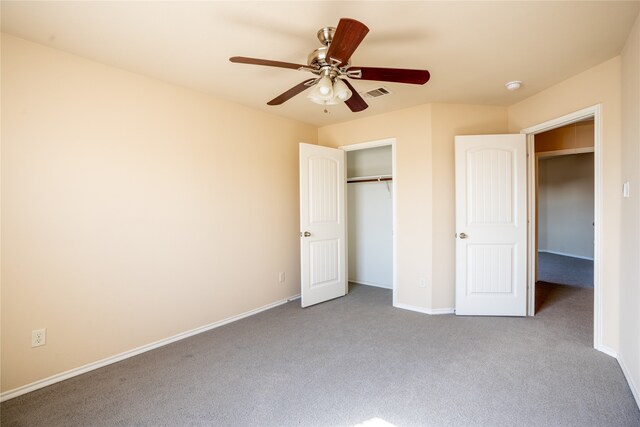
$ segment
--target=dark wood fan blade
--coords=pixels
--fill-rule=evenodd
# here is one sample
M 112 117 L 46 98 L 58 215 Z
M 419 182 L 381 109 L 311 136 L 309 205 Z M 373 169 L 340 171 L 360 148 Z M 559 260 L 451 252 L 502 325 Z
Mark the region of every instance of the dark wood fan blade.
M 305 65 L 297 64 L 285 62 L 268 60 L 255 58 L 243 57 L 238 56 L 232 57 L 229 60 L 234 63 L 240 63 L 256 65 L 268 66 L 273 67 L 293 69 L 299 69 L 302 67 L 308 67 Z
M 343 80 L 346 85 L 348 86 L 352 93 L 351 97 L 344 102 L 349 107 L 352 112 L 357 112 L 362 111 L 367 108 L 368 108 L 368 104 L 364 100 L 350 83 L 349 81 Z
M 326 54 L 326 57 L 333 61 L 346 65 L 353 53 L 369 31 L 368 27 L 356 20 L 348 18 L 341 18 Z
M 315 81 L 315 79 L 309 79 L 293 87 L 270 101 L 266 104 L 273 106 L 276 105 L 280 105 L 310 87 L 309 84 Z
M 426 83 L 430 78 L 430 73 L 426 70 L 401 69 L 389 68 L 363 67 L 349 67 L 347 75 L 351 78 L 363 80 L 370 80 L 403 83 L 416 84 L 421 85 Z M 361 77 L 356 77 L 352 75 L 357 71 L 361 71 Z

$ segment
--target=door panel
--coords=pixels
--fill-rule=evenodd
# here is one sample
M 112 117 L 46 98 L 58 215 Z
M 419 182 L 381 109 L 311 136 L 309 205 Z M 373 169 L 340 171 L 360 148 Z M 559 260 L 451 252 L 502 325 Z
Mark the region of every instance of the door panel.
M 315 225 L 325 223 L 331 224 L 335 223 L 339 220 L 338 209 L 340 207 L 336 195 L 338 174 L 339 164 L 339 160 L 331 158 L 315 157 L 308 157 L 309 195 L 309 216 L 308 221 L 310 225 Z
M 526 316 L 526 137 L 522 135 L 486 135 L 482 136 L 458 136 L 455 141 L 456 185 L 456 315 L 507 315 Z
M 305 307 L 345 295 L 347 290 L 346 269 L 346 215 L 345 192 L 345 151 L 309 144 L 300 144 L 300 227 L 301 249 L 301 305 Z
M 339 267 L 339 261 L 341 254 L 339 249 L 340 239 L 330 239 L 332 240 L 314 241 L 309 242 L 309 258 L 311 262 L 310 267 L 310 288 L 322 286 L 336 282 L 340 279 L 339 275 L 340 271 Z

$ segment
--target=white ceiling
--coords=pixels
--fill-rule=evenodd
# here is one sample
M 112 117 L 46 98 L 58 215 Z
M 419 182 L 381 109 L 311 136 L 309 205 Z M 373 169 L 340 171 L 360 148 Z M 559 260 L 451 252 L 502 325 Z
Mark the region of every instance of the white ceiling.
M 121 68 L 191 88 L 252 107 L 320 126 L 430 102 L 509 105 L 619 54 L 640 8 L 640 1 L 534 2 L 428 2 L 368 1 L 346 2 L 318 1 L 277 2 L 187 2 L 183 1 L 165 2 L 15 2 L 2 0 L 2 31 Z M 351 80 L 360 93 L 384 85 L 393 95 L 368 101 L 370 108 L 354 114 L 344 105 L 330 106 L 330 114 L 323 113 L 323 107 L 309 102 L 303 93 L 280 106 L 267 106 L 265 102 L 313 75 L 294 70 L 229 63 L 230 56 L 246 56 L 305 64 L 307 55 L 320 45 L 316 38 L 317 30 L 325 26 L 336 26 L 341 17 L 354 18 L 366 24 L 371 30 L 351 59 L 353 65 L 429 69 L 432 79 L 424 86 Z M 524 80 L 524 85 L 518 92 L 508 92 L 503 85 L 509 80 Z

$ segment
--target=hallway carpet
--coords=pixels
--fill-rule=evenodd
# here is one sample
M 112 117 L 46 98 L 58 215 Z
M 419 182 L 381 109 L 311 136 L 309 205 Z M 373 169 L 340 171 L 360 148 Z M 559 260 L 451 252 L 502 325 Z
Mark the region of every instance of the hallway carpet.
M 537 280 L 543 282 L 583 287 L 590 288 L 594 288 L 594 277 L 593 260 L 589 260 L 567 256 L 544 252 L 538 252 L 538 273 Z
M 427 315 L 391 307 L 390 290 L 356 285 L 346 297 L 304 309 L 296 301 L 2 403 L 1 426 L 351 426 L 361 424 L 407 426 L 640 426 L 640 413 L 616 360 L 592 348 L 593 290 L 574 287 L 539 284 L 539 314 L 534 318 L 460 317 L 453 315 Z

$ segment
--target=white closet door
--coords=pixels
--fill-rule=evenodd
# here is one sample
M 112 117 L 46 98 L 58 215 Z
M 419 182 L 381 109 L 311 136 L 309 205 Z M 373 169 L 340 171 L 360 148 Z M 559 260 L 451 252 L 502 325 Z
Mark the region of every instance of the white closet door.
M 347 291 L 346 264 L 345 152 L 341 150 L 301 143 L 300 148 L 300 227 L 301 249 L 301 305 L 305 307 L 345 295 Z

